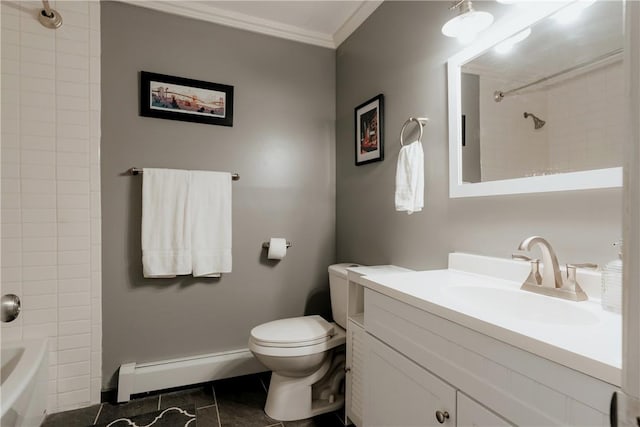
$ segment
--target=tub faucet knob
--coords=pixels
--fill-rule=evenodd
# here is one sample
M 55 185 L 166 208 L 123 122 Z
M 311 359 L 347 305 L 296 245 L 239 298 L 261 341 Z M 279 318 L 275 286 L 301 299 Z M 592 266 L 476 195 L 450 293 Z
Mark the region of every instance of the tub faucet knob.
M 0 302 L 1 322 L 11 322 L 17 318 L 20 312 L 21 308 L 21 304 L 20 299 L 17 295 L 13 294 L 6 294 L 1 297 Z

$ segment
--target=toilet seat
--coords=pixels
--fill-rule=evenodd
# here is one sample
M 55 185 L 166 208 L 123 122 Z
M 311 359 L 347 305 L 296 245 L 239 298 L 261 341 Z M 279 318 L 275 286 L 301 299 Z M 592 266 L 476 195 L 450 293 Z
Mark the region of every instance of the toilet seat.
M 330 339 L 335 333 L 335 325 L 328 322 L 320 316 L 316 315 L 307 316 L 283 319 L 273 321 L 257 326 L 251 330 L 251 340 L 257 345 L 267 347 L 287 348 L 294 347 L 302 347 L 311 346 L 323 343 Z
M 330 323 L 319 316 L 306 316 L 303 318 L 294 318 L 277 320 L 269 323 L 282 322 L 277 324 L 281 326 L 289 324 L 298 325 L 305 322 L 298 322 L 297 319 L 312 318 L 320 318 L 315 320 L 318 324 L 323 326 L 327 334 L 331 331 L 331 335 L 318 334 L 321 336 L 311 339 L 294 341 L 290 338 L 288 339 L 284 336 L 278 336 L 279 341 L 275 341 L 274 335 L 266 335 L 261 334 L 262 330 L 256 331 L 261 325 L 253 329 L 249 341 L 249 348 L 252 352 L 266 356 L 283 357 L 290 357 L 305 356 L 324 352 L 346 343 L 346 332 L 339 326 L 334 323 Z M 307 337 L 314 335 L 311 332 Z M 301 336 L 305 335 L 298 335 L 298 340 Z M 297 331 L 302 334 L 303 332 Z

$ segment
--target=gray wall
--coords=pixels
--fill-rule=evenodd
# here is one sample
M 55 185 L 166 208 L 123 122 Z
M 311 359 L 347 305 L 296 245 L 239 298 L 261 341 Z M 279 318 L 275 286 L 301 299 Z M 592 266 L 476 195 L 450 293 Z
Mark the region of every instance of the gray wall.
M 329 307 L 327 266 L 335 261 L 335 51 L 329 50 L 112 2 L 102 2 L 102 145 L 101 149 L 103 238 L 103 386 L 113 387 L 113 375 L 120 364 L 129 361 L 143 362 L 247 347 L 250 328 L 265 321 L 312 312 L 327 314 Z M 233 272 L 217 280 L 184 277 L 172 280 L 146 280 L 142 278 L 140 239 L 141 199 L 141 178 L 123 174 L 131 166 L 237 171 L 242 179 L 233 183 Z M 235 113 L 233 128 L 149 118 L 138 116 L 138 74 L 141 70 L 235 85 Z M 295 245 L 278 265 L 267 261 L 260 244 L 271 236 L 286 236 Z
M 621 189 L 459 199 L 448 199 L 448 157 L 446 60 L 462 48 L 456 40 L 446 38 L 440 32 L 441 25 L 452 16 L 445 2 L 395 2 L 384 2 L 354 34 L 338 48 L 336 86 L 337 254 L 339 259 L 371 264 L 390 263 L 421 269 L 446 267 L 447 252 L 456 250 L 506 257 L 513 253 L 521 239 L 534 234 L 546 236 L 556 248 L 561 262 L 590 261 L 602 263 L 616 256 L 610 244 L 621 236 L 621 210 L 622 194 Z M 410 216 L 394 211 L 394 178 L 399 145 L 399 132 L 403 123 L 409 116 L 426 116 L 431 119 L 425 130 L 423 141 L 425 152 L 425 210 Z M 353 158 L 353 108 L 377 93 L 385 94 L 385 161 L 356 167 Z M 495 12 L 498 19 L 508 7 L 491 2 L 476 2 L 475 7 Z
M 466 73 L 461 73 L 461 107 L 462 113 L 465 117 L 465 144 L 462 148 L 462 176 L 463 182 L 481 182 L 480 118 L 479 94 L 480 86 L 480 81 L 478 75 Z

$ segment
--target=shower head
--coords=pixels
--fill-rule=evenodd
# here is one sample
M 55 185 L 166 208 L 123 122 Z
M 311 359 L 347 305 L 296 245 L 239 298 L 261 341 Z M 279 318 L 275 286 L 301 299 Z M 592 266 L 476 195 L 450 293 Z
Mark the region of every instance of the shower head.
M 533 119 L 534 123 L 534 129 L 536 130 L 540 129 L 544 126 L 546 122 L 537 117 L 533 114 L 532 113 L 524 112 L 524 117 L 525 119 L 529 117 L 530 115 Z

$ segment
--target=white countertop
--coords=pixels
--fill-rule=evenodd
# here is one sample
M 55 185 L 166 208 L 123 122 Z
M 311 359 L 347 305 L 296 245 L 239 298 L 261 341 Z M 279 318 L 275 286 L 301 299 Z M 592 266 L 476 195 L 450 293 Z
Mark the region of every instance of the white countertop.
M 601 310 L 600 301 L 594 298 L 584 302 L 567 301 L 519 290 L 523 280 L 511 280 L 452 268 L 444 270 L 437 270 L 379 274 L 373 273 L 356 279 L 358 283 L 370 289 L 535 354 L 617 386 L 621 386 L 622 332 L 622 321 L 620 315 Z M 486 269 L 488 258 L 462 254 L 463 257 L 471 257 Z M 516 262 L 512 270 L 527 272 L 528 265 Z M 449 261 L 451 265 L 461 268 L 461 263 Z M 499 260 L 502 264 L 515 262 L 510 260 Z M 527 309 L 523 310 L 520 305 L 523 300 Z

